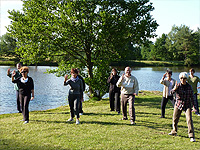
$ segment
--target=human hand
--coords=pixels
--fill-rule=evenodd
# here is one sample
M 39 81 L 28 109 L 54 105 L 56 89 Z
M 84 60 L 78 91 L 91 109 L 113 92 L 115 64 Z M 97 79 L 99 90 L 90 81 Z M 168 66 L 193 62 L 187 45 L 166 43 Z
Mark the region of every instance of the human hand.
M 200 89 L 200 85 L 199 87 L 196 88 Z
M 165 78 L 167 74 L 166 72 L 163 76 L 163 78 Z
M 123 72 L 122 77 L 122 81 L 124 79 L 124 75 L 125 75 Z
M 11 70 L 10 72 L 11 68 L 10 68 L 7 70 L 7 74 L 10 74 Z
M 31 99 L 32 101 L 34 98 L 34 96 L 32 96 Z
M 13 78 L 16 74 L 15 69 L 12 73 Z
M 178 86 L 177 80 L 173 89 L 174 90 L 175 90 L 179 87 Z
M 68 75 L 67 74 L 64 76 L 65 80 L 64 82 L 66 82 L 68 78 Z
M 137 93 L 133 93 L 134 96 L 138 96 L 138 94 Z

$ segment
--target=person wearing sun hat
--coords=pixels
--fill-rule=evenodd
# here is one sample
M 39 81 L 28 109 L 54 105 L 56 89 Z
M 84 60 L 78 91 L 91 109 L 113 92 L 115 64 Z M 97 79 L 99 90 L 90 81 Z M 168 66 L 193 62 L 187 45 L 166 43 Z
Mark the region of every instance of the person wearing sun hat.
M 171 135 L 177 135 L 178 125 L 179 119 L 181 115 L 182 111 L 184 111 L 186 116 L 186 119 L 188 127 L 188 134 L 191 142 L 195 142 L 194 134 L 194 130 L 192 116 L 191 108 L 193 106 L 194 108 L 194 103 L 193 92 L 192 87 L 187 83 L 187 79 L 188 77 L 186 72 L 181 72 L 179 75 L 180 82 L 181 83 L 177 84 L 177 80 L 175 86 L 171 91 L 172 95 L 174 93 L 176 93 L 176 102 L 174 107 L 173 120 L 173 130 L 168 134 Z M 192 102 L 192 106 L 191 105 Z

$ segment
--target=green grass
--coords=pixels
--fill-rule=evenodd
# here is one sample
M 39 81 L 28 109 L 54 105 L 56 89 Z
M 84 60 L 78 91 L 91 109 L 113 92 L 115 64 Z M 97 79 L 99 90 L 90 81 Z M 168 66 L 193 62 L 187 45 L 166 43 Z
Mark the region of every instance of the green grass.
M 115 112 L 110 112 L 108 98 L 100 101 L 88 101 L 83 103 L 84 114 L 80 119 L 81 124 L 77 125 L 74 123 L 67 123 L 66 120 L 70 117 L 69 110 L 69 106 L 63 106 L 56 109 L 41 111 L 36 111 L 30 112 L 30 122 L 25 125 L 21 122 L 22 116 L 21 114 L 6 114 L 0 115 L 0 149 L 5 150 L 18 149 L 23 150 L 25 149 L 30 150 L 41 149 L 39 150 L 87 149 L 163 149 L 169 150 L 174 149 L 200 149 L 200 117 L 193 115 L 193 121 L 195 130 L 196 140 L 198 142 L 190 143 L 187 132 L 187 125 L 185 115 L 182 113 L 179 124 L 178 136 L 174 137 L 168 135 L 172 128 L 172 117 L 173 111 L 172 106 L 168 103 L 166 110 L 166 119 L 160 119 L 160 105 L 162 97 L 161 92 L 156 92 L 142 91 L 136 99 L 135 103 L 136 115 L 136 125 L 130 125 L 130 120 L 125 120 L 121 121 L 122 115 L 119 115 Z

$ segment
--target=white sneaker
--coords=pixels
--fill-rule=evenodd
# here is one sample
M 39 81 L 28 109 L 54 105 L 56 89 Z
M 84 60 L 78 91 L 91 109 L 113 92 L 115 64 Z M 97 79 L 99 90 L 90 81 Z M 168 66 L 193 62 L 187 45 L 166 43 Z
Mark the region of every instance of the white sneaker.
M 197 116 L 200 116 L 200 114 L 197 114 Z
M 26 121 L 22 124 L 26 124 L 30 122 L 29 121 Z
M 79 115 L 83 115 L 83 113 L 79 113 Z
M 72 118 L 68 119 L 67 122 L 70 122 L 75 120 Z
M 191 143 L 192 142 L 195 142 L 195 139 L 194 138 L 190 138 Z
M 80 122 L 79 120 L 76 120 L 76 123 L 77 125 L 81 123 Z

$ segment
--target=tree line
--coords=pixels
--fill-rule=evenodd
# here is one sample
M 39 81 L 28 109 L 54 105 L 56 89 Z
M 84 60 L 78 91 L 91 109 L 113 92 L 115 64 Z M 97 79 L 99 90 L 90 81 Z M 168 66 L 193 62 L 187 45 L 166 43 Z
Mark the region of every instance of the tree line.
M 151 49 L 152 45 L 160 45 L 157 41 L 154 44 L 148 40 L 156 36 L 155 32 L 158 26 L 157 22 L 152 17 L 150 12 L 154 10 L 153 4 L 148 0 L 122 0 L 118 1 L 108 0 L 89 1 L 53 0 L 32 0 L 30 1 L 23 1 L 23 10 L 22 12 L 15 10 L 8 11 L 10 15 L 11 23 L 12 24 L 7 27 L 8 33 L 1 37 L 1 48 L 0 53 L 6 55 L 14 55 L 26 64 L 36 64 L 47 59 L 58 63 L 58 68 L 53 70 L 49 70 L 49 73 L 54 73 L 58 76 L 64 76 L 72 68 L 78 67 L 83 70 L 81 75 L 85 78 L 86 84 L 90 87 L 88 89 L 90 97 L 97 97 L 99 100 L 107 91 L 107 83 L 105 82 L 110 73 L 111 69 L 109 65 L 114 61 L 147 59 L 158 60 L 165 60 L 162 58 L 157 50 Z M 173 37 L 170 37 L 171 43 L 168 59 L 173 55 L 173 60 L 177 59 L 181 61 L 182 57 L 174 56 L 174 49 L 176 48 L 174 44 Z M 193 55 L 188 52 L 192 50 L 186 46 L 185 52 L 182 54 L 187 57 Z M 11 47 L 11 43 L 16 46 Z M 160 46 L 158 49 L 161 51 Z
M 145 45 L 141 46 L 141 56 L 140 58 L 144 60 L 152 60 L 171 61 L 184 61 L 184 65 L 196 65 L 200 64 L 200 31 L 199 27 L 196 32 L 192 30 L 187 26 L 186 25 L 176 26 L 174 25 L 171 30 L 168 34 L 162 34 L 162 36 L 156 39 L 155 43 L 151 42 Z

